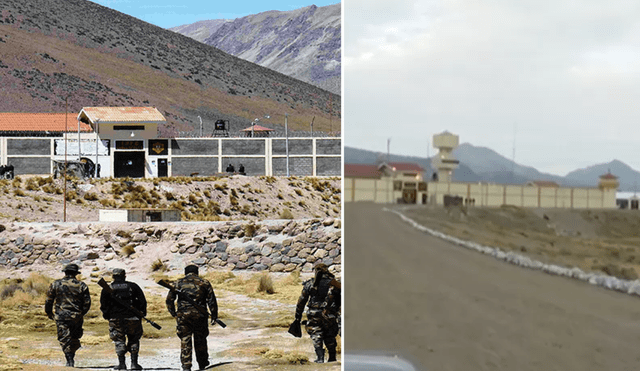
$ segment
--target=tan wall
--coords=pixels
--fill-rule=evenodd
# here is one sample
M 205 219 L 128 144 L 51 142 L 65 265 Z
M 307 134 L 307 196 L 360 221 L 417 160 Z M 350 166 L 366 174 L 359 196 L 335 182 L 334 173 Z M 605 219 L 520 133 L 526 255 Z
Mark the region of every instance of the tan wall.
M 460 183 L 428 182 L 427 188 L 428 204 L 443 204 L 445 195 L 459 196 L 466 200 L 475 200 L 474 206 L 498 207 L 505 204 L 521 207 L 564 208 L 584 209 L 589 208 L 616 208 L 615 198 L 616 190 L 602 190 L 595 188 L 562 188 L 540 187 L 524 185 L 504 185 L 480 183 Z M 345 182 L 345 201 L 371 201 L 381 203 L 393 203 L 402 198 L 402 191 L 393 191 L 393 178 L 387 177 L 377 180 L 353 178 L 346 177 Z M 421 204 L 423 192 L 418 191 L 416 203 Z M 355 188 L 351 185 L 355 183 Z

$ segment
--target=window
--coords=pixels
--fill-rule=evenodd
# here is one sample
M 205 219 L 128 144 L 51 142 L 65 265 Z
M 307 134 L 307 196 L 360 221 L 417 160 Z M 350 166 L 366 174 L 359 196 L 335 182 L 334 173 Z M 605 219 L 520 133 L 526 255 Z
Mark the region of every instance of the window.
M 143 125 L 114 125 L 114 130 L 119 131 L 138 130 L 145 130 L 145 126 Z
M 419 183 L 418 184 L 418 190 L 421 191 L 427 191 L 427 186 L 426 182 L 421 182 Z
M 393 186 L 394 191 L 398 191 L 402 190 L 402 181 L 394 181 Z

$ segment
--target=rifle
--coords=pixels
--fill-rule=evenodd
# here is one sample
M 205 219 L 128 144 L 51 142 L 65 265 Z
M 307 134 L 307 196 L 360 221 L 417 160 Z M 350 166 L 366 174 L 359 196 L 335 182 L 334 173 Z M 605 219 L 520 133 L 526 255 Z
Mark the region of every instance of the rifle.
M 162 329 L 160 325 L 146 318 L 140 311 L 126 303 L 121 299 L 113 295 L 113 291 L 107 282 L 102 278 L 97 282 L 106 292 L 110 294 L 112 299 L 132 312 L 140 318 L 145 320 L 155 328 L 159 330 Z
M 172 284 L 165 280 L 160 279 L 157 283 L 162 286 L 181 295 L 182 299 L 183 298 L 195 307 L 200 313 L 204 315 L 208 318 L 209 314 L 205 307 L 203 308 L 198 304 L 186 293 L 181 290 L 175 288 Z M 228 326 L 218 318 L 212 319 L 212 324 L 215 323 L 219 324 L 222 328 L 226 328 Z

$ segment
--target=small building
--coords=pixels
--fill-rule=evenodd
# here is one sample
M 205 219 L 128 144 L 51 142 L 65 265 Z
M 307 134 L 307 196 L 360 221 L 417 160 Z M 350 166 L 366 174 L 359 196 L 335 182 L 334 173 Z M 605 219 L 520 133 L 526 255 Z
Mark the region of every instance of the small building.
M 369 201 L 385 203 L 392 202 L 397 202 L 413 204 L 418 203 L 426 203 L 427 183 L 423 181 L 424 168 L 416 164 L 395 162 L 391 163 L 383 162 L 377 165 L 361 164 L 345 164 L 344 172 L 345 182 L 345 197 L 350 201 Z
M 99 210 L 99 221 L 104 222 L 177 222 L 181 221 L 181 211 L 176 209 L 165 209 L 144 208 L 140 209 L 103 209 Z
M 275 130 L 274 129 L 270 129 L 259 125 L 253 125 L 249 127 L 241 130 L 239 131 L 244 132 L 245 132 L 245 136 L 248 137 L 269 137 L 270 132 Z

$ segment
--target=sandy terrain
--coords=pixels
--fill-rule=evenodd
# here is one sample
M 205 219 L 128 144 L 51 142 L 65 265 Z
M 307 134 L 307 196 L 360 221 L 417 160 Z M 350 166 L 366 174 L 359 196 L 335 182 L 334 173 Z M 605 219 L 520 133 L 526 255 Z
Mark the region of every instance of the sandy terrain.
M 34 176 L 20 176 L 12 181 L 0 180 L 0 203 L 4 206 L 0 211 L 0 222 L 16 221 L 27 222 L 62 222 L 66 207 L 66 222 L 98 221 L 100 209 L 129 208 L 169 208 L 182 210 L 182 220 L 188 221 L 291 219 L 340 216 L 340 178 L 254 177 L 235 175 L 231 176 L 223 175 L 218 177 L 184 177 L 126 180 L 127 179 L 69 180 L 66 189 L 68 201 L 64 202 L 64 183 L 62 179 Z M 291 213 L 287 217 L 282 213 Z
M 637 347 L 640 341 L 640 301 L 635 297 L 592 286 L 582 282 L 517 267 L 454 245 L 416 230 L 392 213 L 383 211 L 383 206 L 366 203 L 350 203 L 345 205 L 345 282 L 345 348 L 351 352 L 377 350 L 398 352 L 409 357 L 428 370 L 634 370 L 640 367 Z M 449 225 L 451 231 L 470 224 Z M 485 221 L 495 223 L 495 219 L 485 216 Z M 412 218 L 417 218 L 420 213 L 416 210 Z

